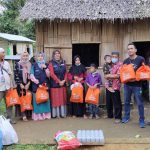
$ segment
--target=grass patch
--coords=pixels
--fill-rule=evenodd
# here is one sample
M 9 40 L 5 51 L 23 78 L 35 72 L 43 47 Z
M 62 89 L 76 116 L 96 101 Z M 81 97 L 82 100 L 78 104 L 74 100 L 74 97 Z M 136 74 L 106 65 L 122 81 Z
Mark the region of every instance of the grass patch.
M 41 144 L 38 144 L 34 145 L 16 145 L 8 146 L 4 146 L 3 150 L 57 150 L 57 147 L 56 146 L 46 145 Z
M 5 103 L 3 98 L 1 102 L 0 100 L 0 115 L 5 115 L 6 109 Z

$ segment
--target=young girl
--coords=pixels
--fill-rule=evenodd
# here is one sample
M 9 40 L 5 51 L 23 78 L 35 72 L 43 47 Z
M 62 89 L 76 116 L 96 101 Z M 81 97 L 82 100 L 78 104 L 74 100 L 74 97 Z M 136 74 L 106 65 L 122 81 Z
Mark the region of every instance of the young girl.
M 30 84 L 30 79 L 31 63 L 29 61 L 29 55 L 27 51 L 24 51 L 21 56 L 20 61 L 15 64 L 14 74 L 14 78 L 17 85 L 17 91 L 19 96 L 26 95 L 26 91 L 29 90 Z M 30 111 L 26 111 L 22 113 L 21 114 L 21 110 L 20 105 L 16 105 L 16 115 L 17 117 L 20 116 L 22 117 L 23 121 L 28 121 L 27 119 L 27 115 L 29 115 L 29 112 L 32 112 Z M 30 114 L 31 115 L 31 113 Z
M 85 66 L 81 64 L 80 58 L 81 57 L 77 55 L 77 56 L 74 57 L 74 62 L 72 66 L 69 71 L 68 76 L 68 78 L 71 82 L 72 85 L 74 83 L 77 82 L 81 83 L 84 88 L 85 76 L 86 78 L 86 70 Z M 71 116 L 76 117 L 84 117 L 82 116 L 86 117 L 85 108 L 85 102 L 81 103 L 75 103 L 71 102 Z
M 97 66 L 95 64 L 91 64 L 90 67 L 90 72 L 87 76 L 86 78 L 86 82 L 89 88 L 96 89 L 96 88 L 100 88 L 100 86 L 102 83 L 101 76 L 97 71 Z M 90 114 L 89 118 L 92 119 L 94 117 L 96 117 L 96 119 L 99 119 L 99 108 L 98 106 L 93 104 L 89 104 L 89 114 Z
M 40 52 L 39 52 L 36 57 L 36 61 L 32 66 L 31 70 L 31 74 L 30 76 L 33 83 L 32 84 L 33 100 L 33 108 L 32 119 L 36 121 L 37 120 L 41 120 L 50 119 L 51 117 L 50 100 L 49 100 L 46 102 L 38 104 L 36 103 L 36 99 L 35 94 L 37 90 L 37 89 L 40 85 L 45 84 L 48 86 L 49 84 L 49 78 L 47 76 L 48 72 L 47 69 L 48 65 L 45 62 L 44 58 L 44 54 Z

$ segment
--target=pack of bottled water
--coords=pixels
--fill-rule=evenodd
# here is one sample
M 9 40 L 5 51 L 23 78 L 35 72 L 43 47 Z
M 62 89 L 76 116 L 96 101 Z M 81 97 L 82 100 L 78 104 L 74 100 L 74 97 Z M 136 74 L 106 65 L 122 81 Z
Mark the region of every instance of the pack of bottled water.
M 77 139 L 84 145 L 104 145 L 105 141 L 104 139 L 104 135 L 102 130 L 78 130 L 77 133 Z

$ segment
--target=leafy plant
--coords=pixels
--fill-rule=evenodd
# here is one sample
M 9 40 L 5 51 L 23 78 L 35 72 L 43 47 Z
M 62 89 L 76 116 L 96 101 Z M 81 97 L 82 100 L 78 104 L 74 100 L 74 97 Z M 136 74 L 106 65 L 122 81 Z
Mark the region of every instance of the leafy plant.
M 12 34 L 21 35 L 25 36 L 34 40 L 35 40 L 35 22 L 33 21 L 28 21 L 30 20 L 25 21 L 21 21 L 21 19 L 19 17 L 20 11 L 25 4 L 26 0 L 1 0 L 0 2 L 0 6 L 1 5 L 5 8 L 4 12 L 0 15 L 0 32 Z

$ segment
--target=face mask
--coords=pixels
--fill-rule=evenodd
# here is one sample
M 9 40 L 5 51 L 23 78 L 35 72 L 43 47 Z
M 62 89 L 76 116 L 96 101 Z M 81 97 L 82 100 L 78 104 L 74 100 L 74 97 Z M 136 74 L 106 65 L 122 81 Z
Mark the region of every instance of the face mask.
M 114 64 L 118 62 L 118 58 L 112 58 L 112 63 L 114 63 Z
M 75 64 L 76 66 L 80 66 L 80 64 Z

